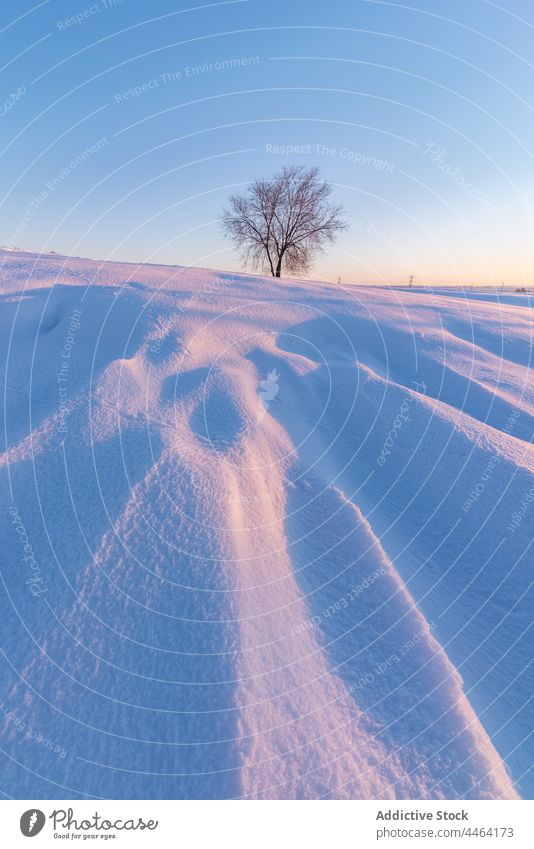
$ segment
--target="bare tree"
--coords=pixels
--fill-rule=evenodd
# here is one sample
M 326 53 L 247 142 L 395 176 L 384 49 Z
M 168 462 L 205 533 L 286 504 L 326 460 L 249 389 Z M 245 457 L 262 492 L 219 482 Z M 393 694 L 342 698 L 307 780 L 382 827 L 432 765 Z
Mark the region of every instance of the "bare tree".
M 245 194 L 232 196 L 222 216 L 223 231 L 241 253 L 245 263 L 257 268 L 268 269 L 273 277 L 280 277 L 283 264 L 289 273 L 302 273 L 308 271 L 316 255 L 324 250 L 327 245 L 333 242 L 338 232 L 347 228 L 342 207 L 331 203 L 332 185 L 320 179 L 318 167 L 307 169 L 300 166 L 290 166 L 284 168 L 269 180 L 257 179 L 251 184 Z

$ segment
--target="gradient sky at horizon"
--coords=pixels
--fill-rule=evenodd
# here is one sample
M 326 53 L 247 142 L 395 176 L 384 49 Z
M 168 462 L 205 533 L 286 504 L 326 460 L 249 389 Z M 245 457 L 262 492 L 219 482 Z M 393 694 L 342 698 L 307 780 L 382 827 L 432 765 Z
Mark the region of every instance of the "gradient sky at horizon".
M 8 0 L 0 10 L 2 55 L 0 244 L 90 257 L 241 269 L 240 259 L 219 232 L 218 216 L 229 194 L 289 163 L 319 166 L 347 211 L 351 227 L 315 265 L 311 277 L 331 280 L 404 283 L 413 272 L 417 282 L 480 282 L 529 285 L 534 257 L 534 66 L 533 62 L 534 8 L 525 0 L 509 0 L 505 9 L 488 0 L 413 0 L 408 4 L 371 0 L 335 0 L 331 3 L 249 0 L 221 3 L 115 0 L 49 0 L 35 4 Z

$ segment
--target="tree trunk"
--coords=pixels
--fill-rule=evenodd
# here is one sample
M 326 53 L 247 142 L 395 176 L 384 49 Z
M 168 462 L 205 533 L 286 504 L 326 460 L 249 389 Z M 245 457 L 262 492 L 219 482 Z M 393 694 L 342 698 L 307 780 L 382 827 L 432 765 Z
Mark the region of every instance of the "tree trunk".
M 280 278 L 281 276 L 282 259 L 281 256 L 278 260 L 274 277 Z
M 275 276 L 275 272 L 273 264 L 270 253 L 267 247 L 265 246 L 266 253 L 268 260 L 271 273 L 273 277 Z

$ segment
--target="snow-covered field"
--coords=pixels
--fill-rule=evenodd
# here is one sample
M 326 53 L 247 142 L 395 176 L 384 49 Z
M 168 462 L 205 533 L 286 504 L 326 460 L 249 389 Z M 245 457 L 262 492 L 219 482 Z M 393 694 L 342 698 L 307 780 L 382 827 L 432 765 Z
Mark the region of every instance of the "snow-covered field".
M 534 504 L 534 389 L 531 377 L 532 310 L 528 295 L 401 291 L 284 281 L 179 267 L 143 266 L 4 252 L 0 254 L 0 356 L 4 385 L 2 417 L 2 546 L 0 734 L 2 793 L 20 798 L 332 798 L 512 798 L 533 795 L 532 691 L 532 597 L 528 596 Z

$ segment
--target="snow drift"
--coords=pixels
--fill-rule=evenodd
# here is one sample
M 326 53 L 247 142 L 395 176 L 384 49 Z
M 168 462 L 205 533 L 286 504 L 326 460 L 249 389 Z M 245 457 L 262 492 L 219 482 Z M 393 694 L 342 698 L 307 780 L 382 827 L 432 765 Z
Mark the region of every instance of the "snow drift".
M 4 794 L 21 798 L 509 798 L 532 795 L 531 655 L 529 593 L 534 486 L 534 394 L 530 370 L 532 319 L 528 296 L 405 291 L 270 280 L 181 267 L 141 266 L 5 252 L 1 253 L 0 353 L 4 384 L 1 470 L 3 507 L 1 756 Z

